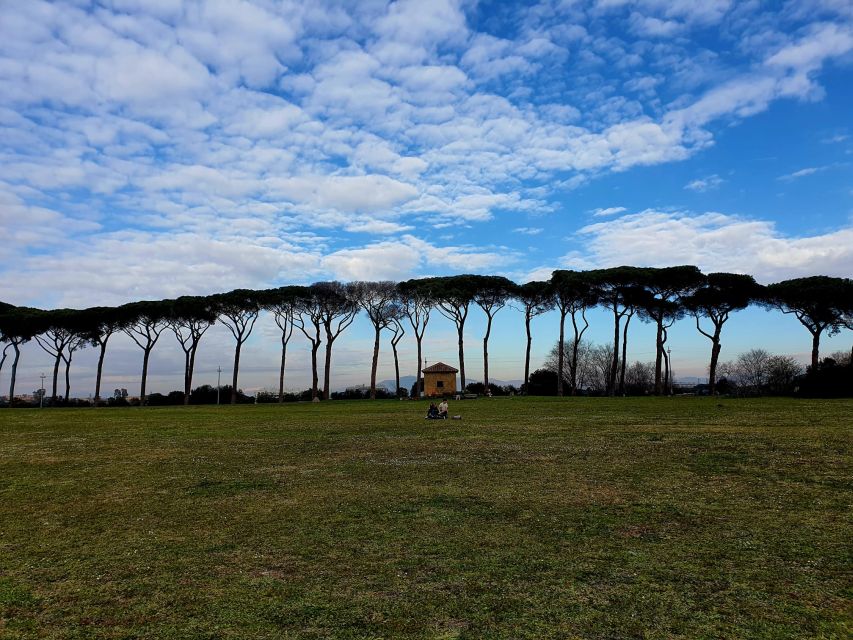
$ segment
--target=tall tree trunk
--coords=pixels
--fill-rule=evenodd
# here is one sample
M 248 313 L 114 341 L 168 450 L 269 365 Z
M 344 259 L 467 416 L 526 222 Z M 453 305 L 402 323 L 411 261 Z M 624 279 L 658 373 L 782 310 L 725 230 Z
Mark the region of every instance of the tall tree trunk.
M 529 314 L 526 314 L 525 320 L 526 336 L 527 338 L 525 356 L 524 379 L 524 391 L 525 395 L 529 395 L 529 380 L 530 358 L 532 342 L 531 325 L 531 318 Z
M 625 379 L 626 371 L 627 349 L 627 343 L 628 329 L 633 313 L 627 316 L 623 331 L 622 346 L 622 354 L 620 372 L 620 391 L 621 395 L 625 396 Z
M 819 352 L 820 336 L 823 328 L 817 327 L 812 333 L 813 338 L 812 342 L 811 363 L 811 367 L 813 372 L 817 371 L 819 364 Z
M 662 357 L 663 345 L 662 341 L 663 327 L 663 317 L 656 318 L 657 327 L 656 342 L 655 377 L 654 386 L 654 394 L 658 396 L 662 394 Z
M 234 362 L 232 378 L 231 403 L 233 405 L 237 403 L 237 392 L 238 376 L 240 356 L 241 348 L 242 344 L 239 338 L 238 338 L 235 350 Z
M 620 339 L 620 324 L 621 316 L 614 306 L 614 341 L 613 358 L 611 366 L 611 370 L 608 377 L 607 392 L 610 397 L 615 396 L 616 388 L 616 379 L 618 370 Z
M 318 360 L 317 356 L 320 345 L 320 341 L 312 342 L 312 349 L 311 353 L 312 361 L 312 401 L 318 399 L 318 386 L 319 382 L 318 369 Z
M 489 388 L 489 379 L 488 356 L 488 342 L 491 330 L 492 320 L 492 316 L 487 313 L 487 327 L 483 342 L 484 370 L 484 393 L 488 396 Z
M 375 327 L 375 340 L 374 344 L 371 370 L 370 387 L 370 400 L 376 400 L 376 376 L 378 365 L 380 342 L 380 333 L 381 329 L 379 327 Z
M 572 312 L 571 316 L 572 320 L 574 338 L 573 343 L 572 359 L 570 363 L 570 392 L 572 396 L 576 396 L 577 392 L 577 380 L 578 358 L 581 336 L 588 326 L 584 316 L 584 320 L 586 325 L 584 330 L 579 333 L 576 318 L 576 312 Z
M 69 354 L 68 360 L 63 359 L 65 362 L 65 390 L 64 401 L 66 405 L 69 402 L 70 396 L 70 373 L 71 355 Z
M 282 348 L 281 352 L 280 369 L 279 384 L 278 403 L 281 404 L 284 402 L 284 383 L 286 359 L 287 340 L 284 332 L 282 332 L 281 339 L 281 344 Z
M 184 389 L 184 394 L 183 403 L 186 407 L 189 403 L 189 399 L 191 391 L 190 370 L 191 366 L 190 362 L 191 354 L 191 349 L 189 349 L 184 351 L 185 355 Z
M 323 400 L 330 400 L 330 377 L 331 361 L 333 340 L 327 334 L 327 340 L 326 344 L 325 357 L 324 383 L 323 394 Z
M 422 361 L 422 336 L 417 336 L 416 333 L 417 351 L 417 357 L 418 361 L 416 375 L 416 398 L 419 399 L 423 390 L 422 371 L 421 373 Z
M 97 407 L 100 400 L 100 392 L 102 377 L 103 364 L 105 357 L 105 352 L 109 336 L 106 336 L 100 343 L 100 351 L 98 361 L 96 376 L 95 399 L 95 407 Z
M 7 358 L 7 350 L 10 345 L 6 345 L 2 352 L 2 356 L 0 356 L 0 372 L 2 372 L 3 367 Z
M 670 373 L 670 369 L 669 356 L 664 351 L 663 357 L 665 366 L 664 383 L 667 396 L 669 393 L 671 388 Z
M 557 393 L 558 397 L 563 397 L 564 393 L 563 384 L 564 358 L 564 343 L 564 328 L 566 313 L 561 309 L 560 316 L 558 349 Z
M 12 343 L 15 352 L 15 356 L 13 362 L 11 370 L 10 388 L 9 397 L 9 408 L 13 407 L 15 385 L 16 381 L 16 373 L 20 355 L 20 350 L 17 341 Z
M 184 405 L 189 405 L 191 393 L 192 393 L 192 384 L 194 373 L 194 362 L 198 346 L 198 342 L 194 342 L 191 349 L 190 356 L 186 390 L 184 401 Z
M 709 370 L 709 392 L 712 397 L 716 392 L 716 374 L 721 347 L 720 337 L 722 325 L 718 324 L 715 324 L 715 331 L 712 340 L 712 348 L 710 365 Z
M 461 387 L 461 391 L 465 393 L 466 386 L 466 382 L 464 360 L 463 326 L 459 325 L 457 326 L 458 334 L 458 346 L 460 369 Z
M 54 405 L 56 404 L 58 395 L 57 391 L 58 387 L 58 378 L 59 366 L 61 357 L 60 352 L 56 353 L 52 381 L 52 391 L 51 404 Z
M 395 397 L 400 397 L 400 375 L 399 362 L 397 348 L 396 343 L 392 341 L 392 350 L 394 359 L 395 369 Z
M 143 406 L 147 404 L 146 397 L 146 388 L 149 359 L 151 349 L 147 347 L 144 351 L 143 365 L 141 381 L 140 396 L 140 405 Z

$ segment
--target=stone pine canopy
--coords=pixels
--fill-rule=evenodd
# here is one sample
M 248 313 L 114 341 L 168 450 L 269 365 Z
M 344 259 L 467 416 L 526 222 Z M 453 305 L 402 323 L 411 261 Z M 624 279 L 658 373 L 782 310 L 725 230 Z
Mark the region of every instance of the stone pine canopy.
M 428 397 L 432 397 L 448 395 L 456 393 L 456 379 L 457 369 L 441 362 L 436 363 L 423 369 L 424 391 L 424 395 Z

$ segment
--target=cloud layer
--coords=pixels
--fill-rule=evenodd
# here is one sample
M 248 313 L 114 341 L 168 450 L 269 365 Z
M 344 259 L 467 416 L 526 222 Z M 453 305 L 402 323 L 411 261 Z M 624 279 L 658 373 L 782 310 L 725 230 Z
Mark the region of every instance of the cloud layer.
M 477 230 L 496 222 L 527 243 L 545 227 L 541 220 L 566 219 L 564 203 L 574 189 L 607 175 L 690 158 L 713 145 L 719 129 L 764 111 L 780 99 L 817 100 L 824 94 L 818 78 L 828 65 L 848 60 L 853 47 L 850 10 L 841 2 L 791 3 L 771 12 L 744 3 L 605 0 L 507 5 L 501 13 L 454 0 L 353 3 L 111 0 L 92 4 L 32 1 L 0 5 L 0 219 L 7 237 L 0 250 L 5 299 L 18 303 L 82 305 L 325 278 L 396 278 L 458 270 L 487 270 L 518 274 L 524 267 L 523 244 L 481 239 Z M 671 216 L 657 221 L 658 234 L 693 233 L 709 242 L 693 246 L 715 269 L 724 268 L 740 245 L 709 241 L 732 226 Z M 640 218 L 622 215 L 624 207 L 604 206 L 593 213 L 609 220 L 582 231 L 587 237 L 642 247 Z M 806 238 L 789 240 L 800 256 L 777 267 L 849 269 L 845 254 L 819 250 Z M 688 182 L 686 189 L 704 193 L 722 184 L 716 173 Z M 754 222 L 769 247 L 777 246 L 771 222 Z M 610 249 L 594 243 L 587 259 L 605 259 Z M 717 48 L 702 44 L 707 29 L 721 33 Z M 792 180 L 813 172 L 803 168 L 787 176 Z M 758 265 L 773 273 L 770 256 Z

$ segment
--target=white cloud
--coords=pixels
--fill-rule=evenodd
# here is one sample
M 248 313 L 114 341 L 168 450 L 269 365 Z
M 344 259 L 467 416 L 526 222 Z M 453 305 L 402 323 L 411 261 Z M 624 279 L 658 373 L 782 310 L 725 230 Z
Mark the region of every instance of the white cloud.
M 720 176 L 713 174 L 703 178 L 693 180 L 683 187 L 686 189 L 702 193 L 707 191 L 717 189 L 724 181 Z
M 597 266 L 615 266 L 621 264 L 660 266 L 695 264 L 705 272 L 720 271 L 750 273 L 763 283 L 794 277 L 820 274 L 847 277 L 853 272 L 853 226 L 820 235 L 796 237 L 781 234 L 772 222 L 716 213 L 696 214 L 647 210 L 611 221 L 589 225 L 578 231 L 585 248 L 582 257 Z
M 269 178 L 266 182 L 269 194 L 294 202 L 306 204 L 322 209 L 332 209 L 351 212 L 370 210 L 385 210 L 415 198 L 418 192 L 414 186 L 382 175 L 369 175 L 367 176 L 306 176 L 282 178 Z
M 441 247 L 411 235 L 404 235 L 399 240 L 376 243 L 362 247 L 338 250 L 324 257 L 321 262 L 323 268 L 337 278 L 347 280 L 402 280 L 414 276 L 419 270 L 428 269 L 433 272 L 456 271 L 460 270 L 471 271 L 490 269 L 509 264 L 515 260 L 515 255 L 506 251 L 497 252 L 471 246 L 447 246 Z
M 685 25 L 679 21 L 661 19 L 651 16 L 645 16 L 637 12 L 632 12 L 630 21 L 631 27 L 634 32 L 640 35 L 665 38 L 672 37 L 683 31 Z
M 185 233 L 162 235 L 137 231 L 125 231 L 103 234 L 85 242 L 65 243 L 64 249 L 51 255 L 25 258 L 5 272 L 12 280 L 8 288 L 10 299 L 20 303 L 35 300 L 46 306 L 84 306 L 94 304 L 117 304 L 134 300 L 173 297 L 181 295 L 213 293 L 228 288 L 269 286 L 277 281 L 304 283 L 320 272 L 319 254 L 313 249 L 291 248 L 284 242 L 271 246 L 261 238 L 237 237 L 214 239 L 202 235 Z M 51 283 L 45 291 L 33 291 L 32 282 Z
M 467 50 L 461 60 L 461 64 L 480 80 L 486 81 L 506 74 L 521 73 L 533 70 L 533 66 L 526 57 L 517 53 L 515 45 L 512 41 L 495 37 L 487 34 L 479 34 L 474 39 L 471 45 Z
M 153 251 L 173 251 L 158 232 L 212 243 L 211 251 L 232 240 L 249 251 L 280 248 L 312 274 L 331 253 L 313 232 L 335 234 L 338 254 L 329 264 L 342 271 L 356 269 L 368 249 L 378 255 L 416 246 L 404 236 L 395 246 L 386 238 L 417 229 L 476 228 L 483 223 L 505 224 L 507 213 L 541 214 L 555 210 L 554 197 L 606 173 L 686 159 L 714 143 L 712 127 L 760 112 L 780 98 L 816 99 L 822 95 L 817 73 L 828 61 L 849 55 L 853 42 L 848 22 L 818 22 L 838 13 L 828 2 L 798 29 L 782 24 L 791 11 L 751 30 L 738 22 L 761 12 L 722 0 L 612 0 L 598 3 L 548 3 L 506 10 L 518 28 L 501 34 L 469 19 L 473 5 L 453 1 L 335 4 L 211 0 L 203 3 L 119 0 L 88 11 L 85 4 L 33 1 L 0 7 L 0 182 L 11 195 L 2 214 L 16 245 L 5 253 L 25 257 L 31 248 L 63 246 L 62 227 L 69 240 L 90 239 L 94 257 L 127 243 L 132 256 L 142 236 Z M 422 266 L 502 264 L 501 249 L 443 248 L 424 246 Z M 731 39 L 747 34 L 750 44 L 723 56 L 688 41 L 690 30 L 722 23 Z M 23 276 L 33 262 L 3 260 L 2 271 Z M 49 228 L 39 237 L 19 221 L 26 216 Z M 347 237 L 348 232 L 379 236 L 377 246 Z M 712 188 L 717 175 L 691 182 L 686 188 Z M 594 210 L 601 217 L 623 213 L 622 207 Z M 103 235 L 103 229 L 123 229 L 132 235 Z M 535 227 L 516 227 L 519 235 L 533 234 Z M 53 257 L 70 261 L 65 250 Z
M 0 246 L 0 259 L 6 260 L 19 259 L 19 254 L 31 248 L 42 248 L 61 245 L 69 239 L 86 233 L 98 231 L 101 227 L 99 223 L 89 220 L 72 218 L 49 208 L 28 205 L 20 197 L 13 193 L 8 185 L 0 183 L 0 226 L 3 230 L 4 241 Z
M 325 269 L 333 274 L 335 278 L 346 280 L 397 280 L 404 279 L 405 275 L 413 272 L 415 268 L 421 264 L 422 260 L 417 251 L 407 244 L 396 242 L 387 242 L 372 245 L 367 247 L 339 250 L 323 258 L 322 264 Z
M 771 68 L 779 68 L 802 73 L 818 69 L 826 59 L 843 55 L 853 49 L 853 33 L 849 25 L 839 25 L 831 23 L 813 25 L 808 35 L 797 42 L 781 49 L 765 60 L 765 65 Z
M 285 3 L 278 12 L 272 12 L 257 4 L 241 0 L 212 0 L 187 8 L 187 21 L 177 29 L 177 34 L 181 41 L 201 62 L 214 68 L 223 79 L 232 82 L 241 81 L 252 87 L 271 86 L 285 69 L 282 60 L 299 59 L 300 54 L 294 43 L 301 30 L 301 12 L 298 3 Z
M 595 9 L 599 11 L 606 11 L 629 6 L 634 8 L 631 14 L 649 16 L 654 13 L 661 18 L 667 18 L 677 20 L 689 25 L 707 26 L 719 22 L 732 6 L 732 0 L 704 0 L 700 3 L 693 0 L 595 0 Z
M 513 229 L 514 233 L 525 235 L 533 236 L 541 234 L 544 230 L 543 228 L 535 227 L 521 227 Z
M 623 212 L 627 210 L 625 207 L 617 206 L 618 207 L 599 208 L 591 210 L 594 217 L 601 217 L 612 216 Z
M 494 250 L 489 250 L 474 246 L 451 246 L 439 247 L 411 235 L 403 236 L 403 241 L 414 249 L 418 251 L 425 261 L 426 266 L 436 270 L 448 270 L 457 271 L 464 270 L 468 272 L 494 268 L 511 264 L 519 257 L 511 250 L 504 247 Z
M 466 19 L 459 2 L 452 0 L 434 0 L 428 3 L 423 3 L 416 0 L 399 0 L 390 4 L 386 15 L 379 19 L 375 26 L 376 31 L 390 40 L 408 44 L 420 44 L 427 47 L 440 45 L 450 42 L 458 42 L 465 38 L 467 32 Z
M 819 167 L 808 167 L 777 177 L 778 180 L 788 181 L 807 176 L 823 171 L 829 168 L 829 166 L 821 166 Z

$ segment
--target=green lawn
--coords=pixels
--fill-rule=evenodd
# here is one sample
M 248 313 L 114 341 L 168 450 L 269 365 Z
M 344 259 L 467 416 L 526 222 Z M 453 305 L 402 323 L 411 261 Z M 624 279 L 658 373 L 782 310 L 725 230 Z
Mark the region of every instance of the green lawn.
M 852 401 L 671 399 L 493 399 L 450 403 L 463 421 L 424 421 L 424 403 L 384 401 L 264 406 L 75 410 L 3 410 L 0 418 L 0 638 L 849 638 L 853 634 Z

